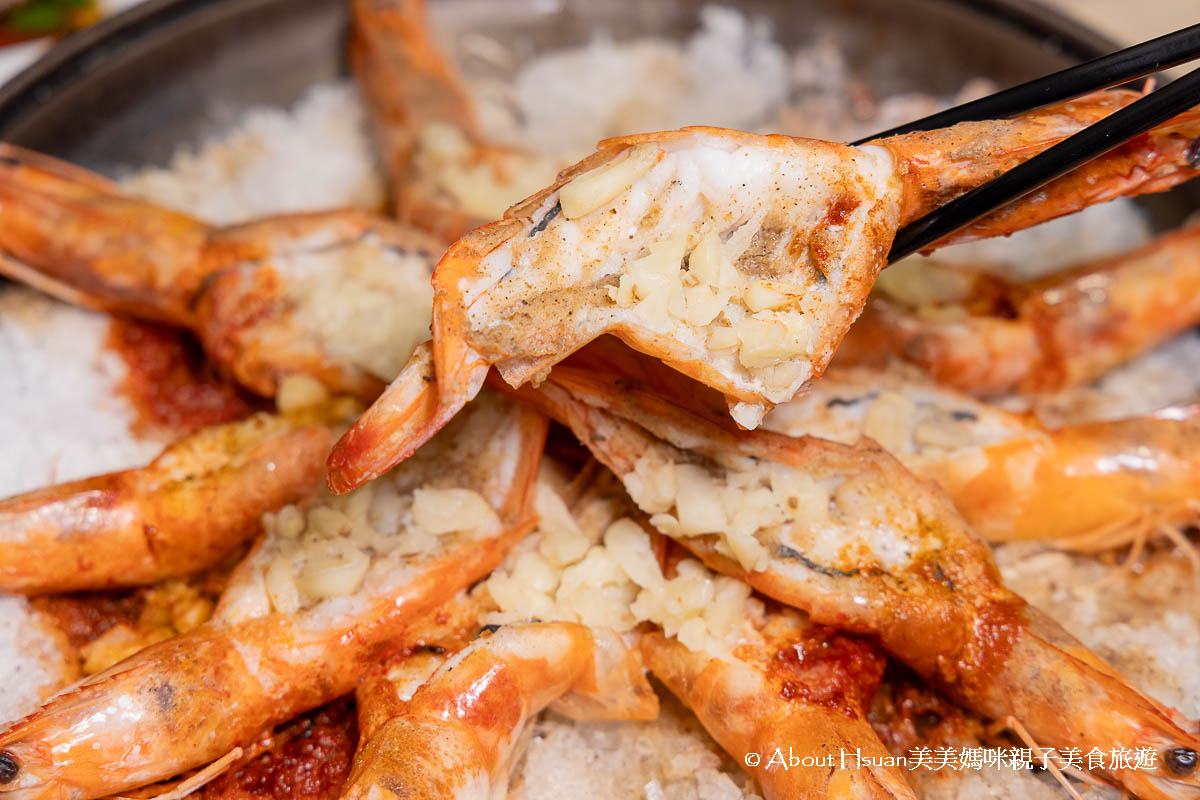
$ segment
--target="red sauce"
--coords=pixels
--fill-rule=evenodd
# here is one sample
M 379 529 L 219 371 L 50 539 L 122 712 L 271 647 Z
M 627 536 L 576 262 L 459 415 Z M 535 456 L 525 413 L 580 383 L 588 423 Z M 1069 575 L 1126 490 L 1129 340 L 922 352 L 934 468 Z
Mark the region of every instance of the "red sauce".
M 78 649 L 91 642 L 119 623 L 134 624 L 138 619 L 145 604 L 144 594 L 140 591 L 111 591 L 42 596 L 32 599 L 31 603 L 35 609 L 49 617 L 53 625 L 63 632 L 72 648 Z
M 872 700 L 868 719 L 877 734 L 894 755 L 906 755 L 918 747 L 961 746 L 965 743 L 982 742 L 985 738 L 985 725 L 982 719 L 951 702 L 906 668 L 892 664 L 881 687 Z
M 351 698 L 343 698 L 306 714 L 275 732 L 274 740 L 267 750 L 247 763 L 218 777 L 194 795 L 201 800 L 335 800 L 339 795 L 350 769 L 358 737 L 355 709 Z
M 236 387 L 217 376 L 206 360 L 198 345 L 185 334 L 173 329 L 132 320 L 116 318 L 111 322 L 107 346 L 121 357 L 128 367 L 128 374 L 119 389 L 132 403 L 138 414 L 135 431 L 142 433 L 163 429 L 180 434 L 245 416 L 251 411 L 251 405 Z
M 881 680 L 885 661 L 871 646 L 860 640 L 836 633 L 831 629 L 814 625 L 789 646 L 776 651 L 772 670 L 780 681 L 780 696 L 787 700 L 802 699 L 805 703 L 838 709 L 851 716 L 871 698 Z

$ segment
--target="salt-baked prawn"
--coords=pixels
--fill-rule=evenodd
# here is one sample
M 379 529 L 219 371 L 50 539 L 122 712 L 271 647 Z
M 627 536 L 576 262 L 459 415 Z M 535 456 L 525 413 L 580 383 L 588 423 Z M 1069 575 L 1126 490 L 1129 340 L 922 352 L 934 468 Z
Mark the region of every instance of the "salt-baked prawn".
M 399 219 L 452 241 L 473 228 L 499 218 L 508 207 L 552 181 L 559 165 L 516 149 L 490 142 L 481 132 L 470 97 L 455 70 L 431 39 L 424 0 L 351 0 L 350 64 L 370 114 L 375 138 L 389 174 L 394 210 Z
M 938 131 L 894 137 L 863 147 L 702 127 L 604 141 L 599 151 L 563 172 L 553 185 L 509 210 L 503 220 L 469 233 L 449 248 L 435 269 L 433 345 L 442 404 L 451 407 L 465 403 L 493 363 L 512 386 L 541 378 L 555 363 L 606 331 L 722 393 L 739 425 L 753 429 L 770 406 L 787 400 L 824 369 L 866 300 L 898 227 L 1046 148 L 1136 97 L 1116 90 L 1007 121 L 966 123 Z M 1001 227 L 980 225 L 994 235 L 1043 221 L 1109 194 L 1156 190 L 1197 175 L 1188 136 L 1200 133 L 1200 113 L 1190 112 L 1125 148 L 1081 169 L 1081 174 L 1106 176 L 1103 188 L 1061 199 L 1052 191 L 1015 204 L 1022 210 Z M 332 470 L 336 485 L 353 486 L 368 478 L 346 457 Z M 397 442 L 395 453 L 373 453 L 374 460 L 398 459 L 411 447 Z M 386 414 L 370 423 L 387 426 Z
M 442 247 L 425 234 L 357 210 L 283 216 L 221 228 L 122 194 L 117 185 L 78 167 L 12 146 L 0 144 L 0 273 L 69 302 L 191 329 L 219 370 L 257 394 L 273 396 L 282 377 L 301 373 L 315 378 L 335 394 L 349 394 L 369 403 L 427 335 L 430 266 Z
M 265 519 L 266 532 L 232 576 L 212 619 L 189 633 L 152 646 L 49 701 L 42 709 L 0 733 L 0 794 L 21 798 L 95 798 L 154 782 L 210 762 L 277 723 L 348 692 L 391 650 L 401 647 L 416 622 L 493 569 L 510 547 L 532 528 L 531 491 L 544 442 L 546 422 L 542 416 L 493 394 L 482 396 L 411 461 L 365 492 L 324 500 L 302 509 L 290 505 Z
M 674 538 L 716 571 L 742 578 L 765 595 L 808 612 L 816 623 L 876 637 L 885 649 L 966 706 L 990 718 L 1012 722 L 1041 746 L 1059 748 L 1149 747 L 1157 754 L 1156 769 L 1110 768 L 1103 774 L 1145 800 L 1194 798 L 1200 789 L 1194 723 L 1136 691 L 1110 666 L 1004 586 L 989 553 L 937 486 L 914 477 L 895 459 L 866 441 L 851 446 L 809 437 L 795 439 L 764 431 L 738 431 L 708 412 L 695 413 L 630 379 L 619 380 L 560 364 L 539 390 L 524 388 L 517 393 L 567 424 L 603 463 L 620 475 L 631 496 L 659 531 Z M 690 384 L 668 391 L 673 396 L 698 393 L 700 388 Z
M 748 764 L 768 800 L 783 800 L 787 798 L 857 800 L 911 799 L 915 796 L 871 727 L 864 710 L 882 677 L 885 660 L 872 645 L 815 625 L 791 609 L 770 611 L 751 640 L 737 647 L 732 658 L 720 658 L 692 650 L 676 640 L 655 632 L 642 637 L 641 650 L 648 669 L 694 712 L 713 738 L 740 764 Z M 816 759 L 816 765 L 801 763 L 801 757 Z M 759 760 L 746 760 L 753 753 Z
M 1047 431 L 1029 415 L 1012 414 L 935 383 L 914 368 L 894 362 L 881 369 L 833 367 L 803 395 L 774 409 L 764 421 L 764 428 L 792 436 L 810 435 L 851 444 L 866 434 L 919 476 L 938 481 L 974 530 L 990 541 L 1025 539 L 1055 540 L 1061 546 L 1082 550 L 1100 550 L 1142 540 L 1146 534 L 1164 532 L 1179 541 L 1174 531 L 1200 519 L 1200 406 L 1172 407 L 1143 417 L 1079 424 Z
M 919 365 L 940 382 L 980 396 L 1057 391 L 1088 382 L 1200 322 L 1200 224 L 1165 235 L 1136 250 L 1025 283 L 1011 283 L 998 276 L 931 263 L 905 262 L 883 273 L 858 323 L 851 328 L 833 363 L 848 365 L 877 365 L 894 355 Z
M 521 733 L 536 714 L 547 706 L 574 719 L 655 719 L 659 704 L 635 652 L 615 632 L 562 621 L 508 625 L 481 637 L 447 659 L 425 681 L 414 680 L 413 669 L 401 669 L 400 674 L 369 679 L 357 691 L 362 739 L 342 797 L 350 799 L 381 798 L 478 798 L 482 800 L 505 796 Z
M 865 704 L 877 686 L 885 659 L 874 645 L 810 624 L 791 611 L 767 610 L 744 582 L 713 573 L 653 531 L 610 471 L 585 469 L 567 484 L 543 473 L 539 480 L 534 507 L 539 515 L 539 529 L 519 544 L 475 593 L 489 597 L 498 607 L 484 620 L 508 623 L 532 618 L 565 620 L 612 628 L 626 635 L 644 634 L 654 625 L 653 644 L 642 645 L 656 674 L 693 710 L 716 740 L 741 765 L 749 752 L 762 753 L 774 723 L 775 745 L 806 755 L 836 753 L 839 747 L 871 755 L 875 763 L 845 763 L 834 779 L 827 764 L 789 764 L 787 771 L 765 761 L 751 772 L 759 777 L 768 798 L 818 797 L 824 800 L 911 797 L 900 771 L 887 763 L 887 752 L 865 719 Z
M 280 416 L 259 413 L 245 420 L 205 428 L 172 445 L 147 466 L 61 484 L 0 500 L 0 591 L 36 594 L 142 585 L 210 568 L 258 532 L 262 514 L 311 496 L 321 484 L 323 460 L 334 438 L 331 430 L 323 425 L 296 426 Z

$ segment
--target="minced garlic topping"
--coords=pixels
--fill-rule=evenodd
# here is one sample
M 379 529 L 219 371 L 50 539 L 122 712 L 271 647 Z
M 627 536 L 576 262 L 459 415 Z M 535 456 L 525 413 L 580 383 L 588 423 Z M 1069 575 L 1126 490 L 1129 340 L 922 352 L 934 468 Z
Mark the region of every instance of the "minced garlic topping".
M 547 481 L 540 480 L 535 505 L 541 519 L 538 531 L 520 544 L 484 584 L 499 610 L 484 621 L 504 623 L 533 619 L 574 621 L 594 626 L 606 626 L 627 633 L 641 622 L 652 622 L 693 650 L 722 654 L 737 642 L 744 618 L 761 614 L 761 604 L 750 597 L 751 589 L 741 581 L 713 574 L 697 561 L 688 558 L 677 563 L 674 576 L 666 579 L 651 546 L 650 536 L 635 520 L 620 515 L 620 503 L 609 498 L 584 499 L 573 515 Z
M 432 264 L 429 254 L 397 250 L 375 235 L 369 235 L 342 247 L 293 255 L 288 260 L 287 300 L 294 306 L 294 320 L 318 338 L 324 352 L 352 364 L 386 381 L 394 379 L 416 347 L 429 336 L 433 293 L 430 278 Z
M 467 531 L 481 537 L 496 533 L 501 523 L 488 502 L 474 490 L 459 488 L 419 488 L 405 492 L 386 476 L 344 496 L 326 495 L 306 509 L 292 504 L 263 517 L 270 557 L 264 576 L 269 601 L 276 611 L 290 613 L 324 599 L 352 595 L 361 588 L 372 563 L 425 554 L 436 554 L 440 548 L 439 536 Z

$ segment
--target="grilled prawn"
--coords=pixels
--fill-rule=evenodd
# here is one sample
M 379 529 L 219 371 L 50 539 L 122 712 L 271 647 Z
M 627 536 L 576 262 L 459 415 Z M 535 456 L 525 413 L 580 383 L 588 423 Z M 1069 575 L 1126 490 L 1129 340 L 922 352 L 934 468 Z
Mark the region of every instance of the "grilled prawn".
M 897 461 L 868 441 L 847 445 L 809 437 L 794 439 L 767 432 L 736 431 L 701 404 L 695 412 L 677 404 L 700 392 L 692 383 L 649 392 L 639 380 L 606 378 L 593 370 L 558 366 L 539 390 L 521 388 L 520 395 L 570 426 L 595 455 L 621 477 L 631 496 L 659 531 L 675 539 L 717 571 L 743 579 L 763 594 L 808 612 L 815 623 L 876 637 L 885 649 L 966 706 L 992 719 L 1016 720 L 1040 745 L 1057 748 L 1151 747 L 1159 756 L 1156 770 L 1112 769 L 1105 776 L 1146 800 L 1193 798 L 1200 787 L 1196 754 L 1200 744 L 1191 721 L 1139 693 L 1109 665 L 1004 586 L 987 550 L 936 485 L 918 480 Z
M 471 100 L 453 66 L 438 49 L 430 36 L 424 0 L 351 0 L 350 64 L 370 113 L 375 138 L 389 174 L 394 211 L 400 220 L 426 230 L 450 242 L 475 227 L 499 218 L 509 206 L 553 181 L 559 165 L 545 158 L 490 142 L 482 133 Z
M 205 428 L 170 446 L 148 466 L 62 484 L 0 500 L 0 591 L 39 594 L 143 585 L 210 568 L 259 532 L 261 515 L 313 495 L 321 484 L 323 461 L 334 438 L 331 430 L 323 425 L 297 426 L 281 417 L 261 412 L 245 420 Z
M 548 706 L 575 719 L 654 719 L 659 705 L 636 655 L 615 632 L 560 621 L 506 626 L 483 636 L 451 656 L 427 678 L 421 681 L 421 665 L 402 666 L 397 673 L 368 680 L 358 690 L 362 739 L 342 798 L 477 798 L 487 800 L 505 795 L 520 735 L 536 713 Z
M 1013 284 L 993 275 L 930 263 L 905 262 L 884 273 L 857 324 L 850 330 L 835 359 L 834 364 L 878 366 L 894 355 L 921 366 L 941 383 L 984 397 L 1014 392 L 1029 394 L 1057 391 L 1091 381 L 1200 322 L 1200 225 L 1195 224 L 1164 236 L 1136 250 L 1022 284 Z
M 117 185 L 81 168 L 12 146 L 0 144 L 0 273 L 68 302 L 186 328 L 198 337 L 210 359 L 224 373 L 257 394 L 273 396 L 282 378 L 295 374 L 310 375 L 335 394 L 348 394 L 370 403 L 427 335 L 430 268 L 442 246 L 427 235 L 357 210 L 283 216 L 221 228 L 122 194 Z
M 1200 518 L 1200 406 L 1171 407 L 1143 417 L 1078 424 L 1047 431 L 1030 416 L 1008 413 L 931 381 L 914 368 L 894 363 L 880 369 L 833 367 L 803 395 L 774 409 L 765 419 L 763 428 L 796 437 L 809 435 L 852 444 L 865 435 L 875 440 L 917 475 L 938 482 L 974 530 L 990 541 L 1029 539 L 1053 540 L 1061 546 L 1086 551 L 1106 549 L 1141 540 L 1148 534 L 1163 533 L 1181 542 L 1176 531 Z
M 715 574 L 674 546 L 669 553 L 665 538 L 651 530 L 612 472 L 586 468 L 568 484 L 558 486 L 544 474 L 535 490 L 539 529 L 520 543 L 477 591 L 495 602 L 499 611 L 483 618 L 508 623 L 536 617 L 612 628 L 627 636 L 643 635 L 642 651 L 653 672 L 693 711 L 721 746 L 741 765 L 749 752 L 762 753 L 769 743 L 795 753 L 827 755 L 840 747 L 877 757 L 883 766 L 888 754 L 865 718 L 865 705 L 879 684 L 885 658 L 874 645 L 812 624 L 793 611 L 768 610 L 740 580 Z M 752 770 L 770 800 L 798 797 L 844 800 L 911 798 L 903 776 L 893 767 L 847 763 L 832 777 L 827 764 L 790 764 L 785 771 L 765 761 Z
M 706 729 L 739 764 L 750 764 L 748 754 L 759 756 L 750 768 L 768 800 L 835 798 L 839 800 L 911 800 L 916 797 L 897 768 L 885 766 L 889 753 L 873 731 L 864 710 L 878 686 L 884 670 L 884 659 L 873 646 L 814 624 L 792 610 L 774 610 L 758 625 L 749 625 L 748 640 L 734 651 L 732 658 L 722 658 L 689 649 L 677 640 L 655 633 L 644 636 L 640 648 L 649 670 L 696 714 Z M 800 763 L 800 756 L 816 758 L 816 766 Z M 845 762 L 843 752 L 863 757 Z
M 1 795 L 17 799 L 99 797 L 162 780 L 218 758 L 271 726 L 350 691 L 382 659 L 409 640 L 420 620 L 493 569 L 511 546 L 532 528 L 531 493 L 547 429 L 545 418 L 495 395 L 484 395 L 411 462 L 368 491 L 314 503 L 304 509 L 289 505 L 267 519 L 266 532 L 234 573 L 211 620 L 188 633 L 151 646 L 50 700 L 42 709 L 0 732 Z
M 862 147 L 701 127 L 604 141 L 596 153 L 562 173 L 555 184 L 512 208 L 502 220 L 472 232 L 451 246 L 435 268 L 433 347 L 442 404 L 450 408 L 467 402 L 492 364 L 512 386 L 540 379 L 558 361 L 606 331 L 722 393 L 739 425 L 755 428 L 768 407 L 787 400 L 822 371 L 866 300 L 898 227 L 1035 154 L 1135 98 L 1128 92 L 1109 92 L 1007 121 L 968 123 L 932 132 L 895 137 Z M 1063 195 L 1054 187 L 1017 204 L 1002 225 L 986 219 L 962 235 L 1008 233 L 1113 196 L 1158 190 L 1196 175 L 1189 152 L 1189 136 L 1200 131 L 1200 114 L 1192 112 L 1061 180 L 1097 179 L 1097 186 Z M 332 485 L 353 486 L 370 479 L 373 469 L 358 469 L 362 452 L 338 447 Z M 399 443 L 394 452 L 369 454 L 375 463 L 401 459 L 412 447 Z M 387 426 L 386 414 L 361 424 Z

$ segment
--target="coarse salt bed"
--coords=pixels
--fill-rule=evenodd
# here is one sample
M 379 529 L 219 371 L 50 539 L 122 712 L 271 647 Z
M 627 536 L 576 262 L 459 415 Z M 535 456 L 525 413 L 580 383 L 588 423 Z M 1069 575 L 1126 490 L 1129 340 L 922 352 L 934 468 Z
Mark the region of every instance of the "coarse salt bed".
M 261 107 L 247 110 L 233 130 L 177 152 L 167 168 L 148 168 L 126 176 L 122 184 L 134 193 L 216 224 L 231 224 L 273 214 L 353 207 L 380 208 L 386 193 L 365 125 L 365 112 L 354 87 L 345 81 L 315 85 L 292 109 Z
M 1117 368 L 1090 384 L 1070 389 L 1038 399 L 1036 409 L 1040 418 L 1047 424 L 1055 426 L 1095 420 L 1110 420 L 1145 414 L 1170 405 L 1188 404 L 1200 401 L 1200 332 L 1193 330 L 1180 335 L 1164 345 Z
M 576 723 L 548 713 L 536 723 L 522 763 L 515 772 L 509 796 L 513 800 L 557 800 L 562 797 L 641 798 L 648 800 L 757 800 L 750 779 L 718 754 L 719 750 L 691 715 L 660 689 L 664 701 L 659 717 L 653 722 L 604 722 Z
M 0 441 L 4 442 L 4 458 L 0 460 L 0 496 L 7 496 L 47 485 L 142 464 L 160 452 L 163 442 L 135 439 L 129 431 L 135 411 L 116 389 L 126 370 L 118 355 L 104 348 L 109 322 L 106 315 L 69 306 L 20 286 L 0 287 L 0 373 L 3 377 Z
M 924 800 L 959 800 L 966 797 L 972 800 L 1009 800 L 1014 797 L 1023 800 L 1065 800 L 1070 797 L 1049 773 L 987 767 L 979 770 L 974 769 L 954 771 L 915 770 L 906 774 L 917 795 Z M 1073 786 L 1083 800 L 1118 800 L 1120 793 L 1114 789 L 1088 787 L 1073 781 Z
M 591 152 L 599 138 L 697 124 L 755 130 L 766 122 L 772 110 L 787 98 L 789 73 L 787 53 L 771 39 L 771 29 L 761 20 L 753 21 L 734 9 L 710 5 L 700 9 L 701 28 L 683 43 L 652 39 L 617 42 L 598 37 L 585 46 L 551 52 L 523 66 L 510 86 L 498 86 L 484 77 L 468 77 L 486 129 L 498 139 L 537 151 L 547 151 L 572 159 Z
M 67 651 L 59 636 L 44 626 L 22 597 L 0 596 L 0 685 L 4 685 L 4 691 L 0 693 L 0 723 L 16 719 L 35 710 L 42 698 L 47 696 L 70 680 Z M 7 654 L 21 654 L 18 659 Z

